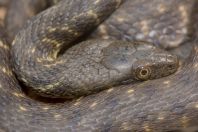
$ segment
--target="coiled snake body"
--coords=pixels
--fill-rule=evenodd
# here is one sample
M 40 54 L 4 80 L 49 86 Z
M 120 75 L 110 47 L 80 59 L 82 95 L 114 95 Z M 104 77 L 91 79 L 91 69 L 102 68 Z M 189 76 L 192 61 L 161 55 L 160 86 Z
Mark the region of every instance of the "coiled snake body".
M 148 81 L 138 84 L 131 84 L 118 87 L 113 87 L 107 90 L 71 101 L 55 104 L 50 104 L 39 102 L 25 96 L 11 71 L 10 64 L 9 47 L 2 39 L 0 52 L 1 56 L 1 66 L 0 75 L 2 75 L 0 81 L 0 114 L 0 129 L 3 131 L 85 131 L 125 131 L 130 130 L 145 131 L 149 131 L 153 130 L 158 131 L 172 130 L 184 127 L 194 126 L 198 124 L 197 120 L 198 116 L 197 104 L 198 98 L 197 81 L 197 56 L 198 48 L 195 43 L 192 54 L 185 66 L 180 69 L 174 75 L 156 80 Z M 33 69 L 26 69 L 25 65 L 21 65 L 26 57 L 31 58 L 30 53 L 38 52 L 34 59 L 45 64 L 45 67 L 52 67 L 57 56 L 57 52 L 46 50 L 38 47 L 32 48 L 27 48 L 28 50 L 25 57 L 21 56 L 25 51 L 21 49 L 31 46 L 35 43 L 42 47 L 41 42 L 50 48 L 47 42 L 54 44 L 52 48 L 59 48 L 59 43 L 63 43 L 62 39 L 55 41 L 47 40 L 56 36 L 69 36 L 65 38 L 69 43 L 73 41 L 70 36 L 80 36 L 82 31 L 88 29 L 86 23 L 75 21 L 75 24 L 81 27 L 80 30 L 71 23 L 60 28 L 58 26 L 62 21 L 66 21 L 71 16 L 75 15 L 75 10 L 81 11 L 81 9 L 70 9 L 74 10 L 73 14 L 63 13 L 57 11 L 65 11 L 65 6 L 69 8 L 75 7 L 74 1 L 63 0 L 62 2 L 34 18 L 23 28 L 17 36 L 12 45 L 12 59 L 14 62 L 14 69 L 19 73 L 15 73 L 26 83 L 30 78 L 22 75 L 24 69 L 26 75 L 30 72 L 34 74 Z M 87 24 L 93 24 L 102 21 L 100 14 L 102 7 L 109 6 L 105 11 L 111 13 L 118 4 L 122 1 L 110 0 L 108 2 L 97 0 L 99 1 L 91 2 L 86 0 L 80 1 L 78 2 L 85 6 L 80 6 L 85 13 L 83 17 L 88 18 L 90 20 Z M 126 49 L 131 50 L 126 41 L 124 49 L 118 47 L 121 45 L 117 42 L 118 51 Z M 65 15 L 69 17 L 62 17 L 54 19 L 53 13 L 61 16 Z M 104 60 L 104 64 L 110 66 L 115 63 Z M 27 59 L 28 65 L 34 67 L 36 64 Z M 105 55 L 112 57 L 108 50 L 104 50 Z M 89 4 L 95 3 L 96 7 L 89 8 Z M 99 42 L 104 45 L 111 40 Z M 40 88 L 39 84 L 33 84 L 36 88 Z M 50 76 L 50 82 L 54 80 L 53 76 Z M 105 5 L 97 7 L 97 3 Z M 93 11 L 99 11 L 96 16 Z M 80 20 L 81 18 L 76 17 L 75 20 Z M 44 81 L 49 88 L 49 83 Z M 60 34 L 57 34 L 56 30 L 59 30 Z M 53 75 L 56 77 L 56 73 L 50 73 Z M 39 76 L 35 75 L 42 79 L 43 75 Z M 47 29 L 47 34 L 43 33 Z M 36 28 L 39 24 L 40 29 Z M 41 56 L 40 52 L 45 53 Z M 51 18 L 51 22 L 47 21 Z M 40 40 L 40 37 L 45 39 Z M 71 52 L 76 52 L 75 49 Z M 119 69 L 121 67 L 114 67 Z M 56 63 L 62 63 L 57 61 Z M 31 79 L 36 80 L 37 78 Z

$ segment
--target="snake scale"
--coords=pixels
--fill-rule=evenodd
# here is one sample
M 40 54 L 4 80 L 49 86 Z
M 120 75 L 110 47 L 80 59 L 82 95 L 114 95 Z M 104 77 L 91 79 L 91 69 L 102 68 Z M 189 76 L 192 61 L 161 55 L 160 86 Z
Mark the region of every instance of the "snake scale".
M 0 66 L 1 64 L 0 76 L 1 74 L 0 83 L 0 109 L 0 130 L 3 131 L 78 131 L 131 131 L 129 130 L 138 131 L 167 131 L 196 126 L 198 123 L 197 119 L 198 117 L 198 103 L 197 74 L 198 64 L 197 60 L 198 48 L 195 41 L 189 43 L 194 45 L 191 55 L 186 62 L 176 74 L 156 80 L 142 82 L 137 84 L 130 84 L 116 87 L 112 87 L 108 89 L 95 94 L 62 103 L 50 104 L 36 101 L 28 97 L 23 93 L 21 88 L 11 71 L 10 54 L 10 47 L 3 38 L 3 34 L 1 34 L 2 38 L 0 52 L 1 59 Z M 24 34 L 32 24 L 35 27 L 39 20 L 45 20 L 43 16 L 38 14 L 37 19 L 30 20 L 17 36 L 19 39 L 16 38 L 13 44 L 16 46 L 18 41 L 29 39 L 33 40 L 32 38 L 25 38 L 25 36 L 29 37 L 28 34 L 35 33 L 37 28 L 33 28 L 34 31 Z M 69 2 L 66 0 L 61 1 L 63 2 L 46 11 L 46 15 L 61 9 L 65 3 L 75 4 L 72 0 Z M 96 3 L 99 2 L 107 4 L 108 2 L 97 0 Z M 89 2 L 85 0 L 80 4 L 87 3 L 86 8 Z M 116 0 L 110 0 L 109 3 L 115 3 Z M 95 18 L 92 11 L 91 15 Z M 42 32 L 38 33 L 42 36 Z M 35 37 L 34 41 L 38 41 Z M 195 1 L 194 5 L 197 5 Z

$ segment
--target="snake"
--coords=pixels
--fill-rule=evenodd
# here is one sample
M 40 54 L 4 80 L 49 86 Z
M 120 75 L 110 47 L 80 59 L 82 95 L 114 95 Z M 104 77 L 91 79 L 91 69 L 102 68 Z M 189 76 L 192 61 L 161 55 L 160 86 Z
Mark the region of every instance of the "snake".
M 10 4 L 7 4 L 8 11 L 7 16 L 5 19 L 6 31 L 8 32 L 7 37 L 8 35 L 7 40 L 8 40 L 10 44 L 14 38 L 14 37 L 18 31 L 18 28 L 23 26 L 26 20 L 31 17 L 35 15 L 39 12 L 47 8 L 48 4 L 46 1 L 33 0 L 35 1 L 29 0 L 25 1 L 21 0 L 20 1 L 10 0 L 9 3 Z
M 22 59 L 16 57 L 22 55 L 25 51 L 20 50 L 30 46 L 30 52 L 34 52 L 42 53 L 37 49 L 31 49 L 31 43 L 40 41 L 35 37 L 45 38 L 42 42 L 57 43 L 46 39 L 46 38 L 54 40 L 53 35 L 61 37 L 66 36 L 64 32 L 60 32 L 64 34 L 57 34 L 56 30 L 62 31 L 58 26 L 57 20 L 52 24 L 45 18 L 49 17 L 53 22 L 53 13 L 57 15 L 64 15 L 58 12 L 72 9 L 75 15 L 75 10 L 82 12 L 80 9 L 74 8 L 76 3 L 73 1 L 64 0 L 51 8 L 43 12 L 28 22 L 26 26 L 20 30 L 12 44 L 11 49 L 9 44 L 1 36 L 1 46 L 0 51 L 1 57 L 1 69 L 0 90 L 1 94 L 0 113 L 0 130 L 5 131 L 89 131 L 167 131 L 194 126 L 198 125 L 197 118 L 198 113 L 197 108 L 198 93 L 197 90 L 197 56 L 198 48 L 195 41 L 191 42 L 194 46 L 191 55 L 183 66 L 175 74 L 155 80 L 132 84 L 117 86 L 109 86 L 110 88 L 101 92 L 62 103 L 46 103 L 37 101 L 26 96 L 22 91 L 21 87 L 16 79 L 11 67 L 20 72 L 16 73 L 18 78 L 22 77 L 21 79 L 24 83 L 31 78 L 25 77 L 21 70 L 26 65 L 18 65 L 18 63 L 25 64 Z M 92 2 L 85 0 L 83 1 L 79 0 L 77 1 L 84 6 L 80 6 L 83 10 L 82 16 L 74 18 L 78 20 L 86 17 L 91 20 L 86 22 L 90 23 L 95 22 L 100 23 L 100 11 L 105 11 L 105 13 L 110 13 L 119 6 L 120 1 L 112 0 L 107 1 L 99 0 Z M 106 42 L 112 43 L 111 40 L 100 41 L 102 46 L 109 46 L 110 50 L 106 49 L 103 51 L 107 58 L 101 63 L 119 70 L 128 71 L 119 67 L 120 63 L 116 64 L 114 55 L 119 55 L 115 58 L 120 58 L 120 51 L 125 51 L 126 54 L 135 47 L 130 49 L 128 41 L 124 43 L 125 48 L 118 48 L 122 47 L 121 42 L 115 43 L 116 47 L 106 44 Z M 50 51 L 51 57 L 49 59 L 47 54 L 42 55 L 48 59 L 38 59 L 38 64 L 41 60 L 48 67 L 54 66 L 54 59 L 57 59 L 57 53 Z M 70 35 L 75 35 L 74 31 L 85 30 L 82 28 L 78 28 L 70 22 L 71 31 L 66 28 L 70 33 L 66 41 L 73 41 L 68 39 Z M 28 61 L 27 65 L 34 67 L 36 64 Z M 28 71 L 34 74 L 35 70 L 30 69 L 24 74 L 28 75 Z M 72 47 L 71 54 L 81 49 L 76 49 Z M 87 45 L 93 42 L 97 40 L 89 40 Z M 42 31 L 48 30 L 47 34 L 42 34 Z M 41 29 L 45 26 L 55 26 L 48 28 Z M 30 57 L 27 49 L 26 58 Z M 102 6 L 97 6 L 97 4 L 105 4 Z M 97 15 L 92 11 L 98 11 Z M 96 7 L 91 6 L 94 2 Z M 140 45 L 145 46 L 143 41 Z M 66 20 L 64 21 L 72 21 L 73 19 Z M 45 46 L 52 46 L 45 43 Z M 153 46 L 146 46 L 153 49 Z M 27 45 L 27 40 L 31 41 Z M 23 48 L 19 43 L 23 43 Z M 103 6 L 108 8 L 104 10 Z M 46 23 L 38 23 L 44 21 Z M 36 28 L 39 24 L 40 28 Z M 32 34 L 35 38 L 31 38 Z M 18 53 L 14 51 L 18 49 Z M 40 64 L 36 66 L 42 67 Z M 112 53 L 112 48 L 115 52 Z M 51 74 L 56 76 L 56 73 Z M 15 62 L 16 65 L 12 66 Z M 34 33 L 40 33 L 39 35 Z M 48 85 L 48 82 L 44 82 Z M 81 55 L 76 54 L 80 57 Z

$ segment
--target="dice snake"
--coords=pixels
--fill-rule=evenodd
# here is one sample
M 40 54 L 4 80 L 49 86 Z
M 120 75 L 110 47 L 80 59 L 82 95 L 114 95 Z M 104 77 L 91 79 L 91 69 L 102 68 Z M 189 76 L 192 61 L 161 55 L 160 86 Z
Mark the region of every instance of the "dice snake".
M 17 58 L 13 60 L 13 56 L 20 55 L 20 50 L 18 53 L 14 51 L 16 48 L 23 49 L 28 45 L 27 41 L 29 38 L 33 42 L 38 43 L 38 39 L 35 37 L 43 37 L 43 30 L 55 31 L 58 28 L 46 28 L 38 30 L 37 28 L 33 28 L 30 30 L 31 27 L 36 27 L 40 21 L 45 21 L 45 16 L 49 15 L 53 22 L 53 18 L 49 12 L 57 12 L 56 11 L 58 6 L 50 8 L 46 14 L 44 13 L 37 16 L 28 22 L 26 26 L 20 31 L 11 46 L 1 37 L 0 52 L 2 58 L 0 72 L 1 76 L 0 83 L 0 100 L 2 100 L 0 104 L 0 122 L 0 130 L 5 131 L 86 131 L 157 131 L 167 131 L 194 126 L 198 125 L 198 103 L 197 74 L 198 64 L 197 60 L 198 48 L 196 39 L 189 43 L 194 46 L 191 54 L 188 59 L 175 74 L 165 77 L 150 81 L 147 81 L 134 84 L 130 84 L 119 86 L 109 86 L 110 88 L 101 92 L 62 103 L 46 103 L 37 101 L 26 96 L 22 91 L 22 89 L 16 79 L 11 67 L 12 67 L 16 70 L 19 65 L 12 66 L 14 60 L 17 65 Z M 51 58 L 44 60 L 47 68 L 51 59 Z M 60 10 L 66 0 L 59 4 Z M 27 43 L 27 45 L 20 47 L 19 43 Z M 94 19 L 96 17 L 93 12 L 89 12 Z M 29 65 L 36 66 L 31 61 L 27 64 Z M 58 32 L 54 32 L 55 36 L 64 35 L 66 34 L 55 34 Z M 53 37 L 51 33 L 47 34 L 48 38 Z M 96 2 L 107 3 L 104 1 L 97 0 Z M 21 78 L 25 83 L 27 78 Z M 26 54 L 26 56 L 21 58 L 29 57 L 30 54 Z M 71 29 L 71 35 L 75 34 Z M 31 49 L 31 53 L 37 50 Z M 43 39 L 44 43 L 49 40 Z M 112 0 L 111 2 L 115 4 L 115 0 Z M 30 38 L 32 34 L 35 38 Z M 67 3 L 72 3 L 75 1 L 71 1 Z M 75 30 L 75 26 L 71 28 Z M 10 55 L 10 48 L 12 54 Z M 84 2 L 89 5 L 85 0 Z M 41 28 L 43 26 L 41 22 Z M 56 75 L 53 72 L 52 75 Z

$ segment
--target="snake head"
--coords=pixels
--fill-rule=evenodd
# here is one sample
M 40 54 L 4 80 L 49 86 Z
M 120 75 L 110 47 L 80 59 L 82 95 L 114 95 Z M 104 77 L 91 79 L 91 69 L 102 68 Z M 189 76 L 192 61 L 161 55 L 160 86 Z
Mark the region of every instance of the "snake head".
M 166 54 L 162 52 L 163 53 L 152 55 L 153 57 L 148 58 L 146 57 L 145 59 L 139 60 L 138 61 L 134 63 L 132 70 L 133 74 L 135 78 L 135 79 L 140 80 L 146 80 L 155 79 L 167 76 L 171 74 L 172 74 L 177 71 L 178 67 L 178 60 L 176 56 L 170 54 Z
M 122 74 L 120 78 L 126 78 L 134 80 L 149 80 L 159 78 L 170 75 L 171 74 L 177 71 L 178 67 L 178 60 L 177 56 L 173 55 L 168 52 L 158 48 L 151 44 L 147 42 L 114 42 L 116 43 L 112 43 L 109 47 L 104 50 L 103 50 L 105 58 L 104 60 L 103 58 L 103 64 L 109 69 L 113 69 L 117 71 Z
M 179 65 L 178 57 L 175 55 L 171 54 L 168 52 L 158 48 L 151 46 L 146 46 L 148 48 L 143 50 L 143 46 L 144 48 L 145 46 L 145 44 L 141 45 L 138 45 L 137 47 L 137 51 L 134 55 L 136 56 L 136 60 L 133 64 L 132 68 L 132 72 L 136 80 L 146 80 L 155 79 L 167 76 L 177 71 Z

